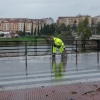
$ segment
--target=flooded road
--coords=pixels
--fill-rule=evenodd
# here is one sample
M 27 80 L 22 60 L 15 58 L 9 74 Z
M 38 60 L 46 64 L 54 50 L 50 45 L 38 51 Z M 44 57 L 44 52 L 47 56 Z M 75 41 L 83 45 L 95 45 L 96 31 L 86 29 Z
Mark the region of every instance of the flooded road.
M 52 60 L 50 55 L 42 56 L 28 56 L 27 59 L 27 67 L 25 64 L 25 56 L 19 57 L 1 57 L 0 60 L 0 91 L 6 90 L 21 89 L 35 87 L 49 86 L 60 85 L 76 83 L 85 82 L 89 82 L 100 81 L 100 68 L 99 63 L 100 61 L 97 61 L 97 53 L 93 53 L 85 53 L 81 54 L 81 53 L 77 55 L 77 65 L 76 62 L 76 55 L 74 54 L 69 54 L 67 55 L 67 59 L 61 59 L 60 55 L 56 55 L 56 59 L 54 59 Z

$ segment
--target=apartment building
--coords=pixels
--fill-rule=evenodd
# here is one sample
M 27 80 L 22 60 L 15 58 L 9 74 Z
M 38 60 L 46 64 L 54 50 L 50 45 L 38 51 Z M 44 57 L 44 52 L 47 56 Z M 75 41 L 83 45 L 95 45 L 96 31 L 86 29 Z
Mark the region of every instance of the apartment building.
M 11 18 L 1 18 L 0 21 L 1 19 L 0 24 L 0 30 L 4 31 L 2 32 L 7 32 L 11 31 L 15 33 L 17 32 L 15 31 L 23 31 L 24 21 L 25 20 L 27 19 L 19 19 L 13 18 L 15 19 Z
M 46 25 L 48 24 L 49 25 L 55 22 L 54 21 L 51 17 L 49 18 L 45 18 L 43 19 Z
M 98 16 L 96 16 L 92 18 L 92 23 L 95 27 L 98 23 L 99 21 L 100 23 L 100 15 Z
M 37 31 L 38 27 L 39 27 L 40 30 L 42 25 L 43 28 L 45 22 L 45 24 L 50 24 L 54 23 L 54 20 L 51 18 L 38 19 L 34 19 L 22 18 L 0 18 L 0 30 L 3 32 L 11 32 L 16 33 L 18 31 L 23 31 L 25 26 L 25 32 L 31 32 L 32 27 L 33 28 L 33 32 L 34 32 L 36 28 Z
M 57 25 L 61 25 L 63 22 L 66 26 L 69 25 L 73 25 L 75 23 L 77 25 L 81 22 L 87 17 L 89 22 L 89 25 L 91 25 L 92 21 L 92 17 L 88 15 L 84 15 L 84 16 L 79 14 L 79 15 L 72 17 L 73 16 L 65 17 L 58 17 L 57 21 Z

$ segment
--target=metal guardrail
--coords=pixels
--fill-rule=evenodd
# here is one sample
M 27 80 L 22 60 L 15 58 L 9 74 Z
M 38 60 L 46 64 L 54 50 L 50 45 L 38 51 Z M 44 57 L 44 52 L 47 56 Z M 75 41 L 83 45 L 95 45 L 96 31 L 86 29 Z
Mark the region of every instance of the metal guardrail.
M 9 53 L 15 54 L 13 53 L 18 53 L 18 57 L 19 55 L 19 53 L 25 53 L 27 50 L 27 53 L 34 52 L 35 54 L 41 52 L 45 52 L 47 50 L 49 52 L 51 52 L 52 45 L 49 40 L 48 44 L 47 42 L 45 43 L 44 44 L 42 40 L 42 43 L 38 43 L 40 42 L 41 42 L 41 41 L 30 43 L 33 41 L 0 41 L 1 45 L 0 43 L 0 54 L 5 54 L 5 56 L 7 56 L 6 53 L 7 53 L 11 54 Z M 79 52 L 79 48 L 80 50 L 81 48 L 85 51 L 83 52 L 90 50 L 98 51 L 99 49 L 99 39 L 98 41 L 96 40 L 97 41 L 92 40 L 88 40 L 88 41 L 83 40 L 83 44 L 82 41 L 78 40 L 74 40 L 74 43 L 73 41 L 72 43 L 73 40 L 66 40 L 65 46 L 66 44 L 66 49 L 67 51 L 71 51 L 72 53 L 72 51 Z M 68 42 L 71 42 L 70 44 L 66 43 Z M 86 45 L 85 42 L 88 42 Z M 92 43 L 89 43 L 90 42 Z M 96 43 L 93 43 L 94 42 Z M 6 44 L 3 44 L 4 43 Z
M 26 61 L 27 63 L 27 56 L 37 56 L 42 55 L 40 56 L 45 55 L 51 55 L 52 53 L 52 45 L 51 41 L 45 38 L 43 39 L 45 40 L 40 40 L 36 39 L 33 41 L 0 41 L 0 55 L 1 57 L 5 57 L 5 56 L 7 57 L 11 56 L 9 57 L 14 56 L 25 56 Z M 89 52 L 93 51 L 97 52 L 97 59 L 99 62 L 99 58 L 100 44 L 100 40 L 87 40 L 89 41 L 83 40 L 64 40 L 66 47 L 67 53 L 76 53 L 76 64 L 77 62 L 77 54 L 81 52 Z

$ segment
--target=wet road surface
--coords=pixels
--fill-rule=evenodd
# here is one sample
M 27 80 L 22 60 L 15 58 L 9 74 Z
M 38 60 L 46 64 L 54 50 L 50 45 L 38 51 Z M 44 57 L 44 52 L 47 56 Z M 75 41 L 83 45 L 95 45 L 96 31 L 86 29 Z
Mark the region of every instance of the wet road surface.
M 28 56 L 27 59 L 27 67 L 25 64 L 25 57 L 4 57 L 0 58 L 0 91 L 9 90 L 24 89 L 31 88 L 35 88 L 43 86 L 56 86 L 69 84 L 80 83 L 89 82 L 93 82 L 100 81 L 100 71 L 99 60 L 97 63 L 97 53 L 85 53 L 81 54 L 78 54 L 77 59 L 77 65 L 76 62 L 76 55 L 74 54 L 69 54 L 67 55 L 67 59 L 63 60 L 62 61 L 60 55 L 57 55 L 55 60 L 53 59 L 52 61 L 51 56 L 47 55 L 48 56 Z

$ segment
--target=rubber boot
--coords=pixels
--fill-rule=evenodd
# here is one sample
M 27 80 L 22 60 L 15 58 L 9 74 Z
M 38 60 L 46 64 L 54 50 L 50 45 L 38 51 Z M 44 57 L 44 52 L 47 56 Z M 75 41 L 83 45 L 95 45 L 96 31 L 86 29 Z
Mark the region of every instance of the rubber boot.
M 55 53 L 53 53 L 52 56 L 52 58 L 55 58 Z

